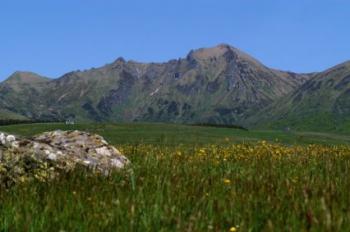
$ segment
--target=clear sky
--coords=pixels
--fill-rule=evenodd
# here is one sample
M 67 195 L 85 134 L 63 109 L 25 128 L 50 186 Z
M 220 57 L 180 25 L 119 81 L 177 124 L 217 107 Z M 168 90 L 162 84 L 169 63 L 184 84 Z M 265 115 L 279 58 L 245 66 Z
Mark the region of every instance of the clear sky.
M 173 58 L 184 57 L 192 48 L 209 47 L 221 43 L 228 43 L 245 51 L 258 59 L 268 66 L 275 68 L 300 72 L 320 71 L 334 65 L 350 59 L 350 1 L 346 0 L 173 0 L 54 0 L 0 0 L 0 80 L 7 78 L 11 73 L 17 70 L 34 72 L 55 78 L 69 71 L 98 67 L 111 62 L 120 56 L 129 59 L 146 62 L 153 61 L 166 61 Z

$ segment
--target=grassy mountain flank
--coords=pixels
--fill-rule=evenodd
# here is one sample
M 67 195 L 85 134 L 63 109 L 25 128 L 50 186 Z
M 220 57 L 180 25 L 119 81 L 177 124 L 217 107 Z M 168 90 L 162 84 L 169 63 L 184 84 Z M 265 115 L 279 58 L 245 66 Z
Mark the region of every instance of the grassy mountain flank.
M 306 82 L 293 92 L 273 104 L 257 114 L 260 116 L 254 116 L 251 120 L 252 124 L 260 125 L 260 127 L 271 127 L 278 128 L 289 127 L 301 130 L 325 130 L 345 132 L 350 130 L 350 62 L 346 62 L 341 64 L 313 76 L 310 80 Z

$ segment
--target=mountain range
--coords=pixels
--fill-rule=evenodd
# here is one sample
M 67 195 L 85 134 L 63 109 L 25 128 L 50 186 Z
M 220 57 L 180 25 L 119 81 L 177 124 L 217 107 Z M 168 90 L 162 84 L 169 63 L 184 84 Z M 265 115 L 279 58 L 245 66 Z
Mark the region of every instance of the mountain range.
M 162 63 L 142 63 L 119 58 L 113 62 L 102 67 L 83 71 L 70 72 L 57 79 L 52 79 L 29 72 L 16 72 L 0 84 L 0 119 L 63 120 L 74 117 L 76 121 L 123 122 L 140 121 L 186 123 L 234 124 L 254 128 L 287 128 L 310 130 L 324 130 L 345 131 L 350 128 L 350 61 L 321 72 L 315 73 L 294 73 L 268 68 L 260 62 L 242 51 L 227 44 L 221 44 L 211 48 L 203 48 L 190 51 L 186 57 Z

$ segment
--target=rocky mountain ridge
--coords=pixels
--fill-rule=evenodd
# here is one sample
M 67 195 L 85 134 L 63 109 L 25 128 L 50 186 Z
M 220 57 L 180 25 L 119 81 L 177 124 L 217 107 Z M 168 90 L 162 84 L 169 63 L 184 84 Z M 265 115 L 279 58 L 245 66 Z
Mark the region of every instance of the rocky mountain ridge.
M 300 74 L 272 69 L 267 67 L 257 60 L 236 48 L 225 44 L 221 44 L 211 48 L 203 48 L 190 51 L 186 57 L 162 63 L 141 63 L 133 61 L 125 61 L 122 57 L 100 68 L 94 68 L 89 70 L 70 72 L 57 79 L 49 79 L 30 73 L 16 73 L 0 84 L 0 109 L 22 117 L 41 120 L 63 120 L 69 117 L 73 117 L 78 121 L 102 121 L 113 122 L 148 121 L 186 123 L 208 123 L 250 125 L 259 125 L 259 117 L 268 121 L 279 120 L 278 116 L 269 114 L 276 110 L 269 110 L 268 114 L 265 110 L 296 95 L 321 76 L 329 76 L 327 72 L 304 74 Z M 338 83 L 348 89 L 346 80 Z M 349 94 L 345 91 L 345 97 Z

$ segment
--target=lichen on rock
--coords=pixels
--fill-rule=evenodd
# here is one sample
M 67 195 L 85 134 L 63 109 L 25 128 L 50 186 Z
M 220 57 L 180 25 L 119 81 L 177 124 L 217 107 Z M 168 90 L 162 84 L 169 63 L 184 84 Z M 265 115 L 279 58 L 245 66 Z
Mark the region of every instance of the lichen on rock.
M 50 132 L 46 132 L 30 138 L 21 138 L 0 132 L 0 185 L 7 187 L 15 183 L 26 182 L 35 179 L 42 181 L 50 180 L 58 176 L 62 171 L 67 172 L 72 170 L 79 166 L 84 167 L 90 171 L 107 175 L 113 170 L 118 170 L 124 168 L 131 162 L 114 147 L 108 144 L 102 137 L 98 135 L 80 131 L 65 131 L 57 130 Z

